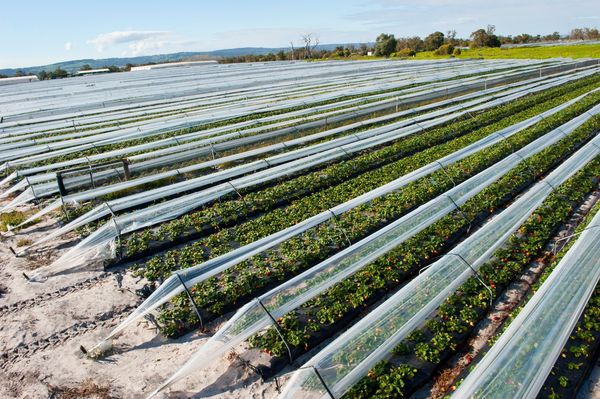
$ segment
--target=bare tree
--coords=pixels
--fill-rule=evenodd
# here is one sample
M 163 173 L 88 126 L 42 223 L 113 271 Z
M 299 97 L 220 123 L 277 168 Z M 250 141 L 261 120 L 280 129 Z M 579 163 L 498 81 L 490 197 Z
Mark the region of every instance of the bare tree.
M 312 53 L 314 50 L 319 44 L 319 38 L 312 33 L 309 33 L 302 36 L 302 42 L 304 43 L 305 57 L 306 58 L 312 58 Z
M 449 44 L 450 44 L 454 46 L 456 45 L 456 34 L 457 34 L 456 30 L 448 30 L 446 34 L 446 38 Z
M 290 41 L 291 49 L 291 60 L 294 60 L 295 58 L 295 50 L 293 41 Z

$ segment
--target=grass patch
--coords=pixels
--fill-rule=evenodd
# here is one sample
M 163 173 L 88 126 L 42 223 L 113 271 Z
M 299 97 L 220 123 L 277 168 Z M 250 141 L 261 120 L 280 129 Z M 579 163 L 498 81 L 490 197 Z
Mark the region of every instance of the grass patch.
M 90 379 L 86 379 L 78 387 L 65 387 L 49 386 L 49 398 L 56 399 L 79 399 L 83 398 L 106 399 L 112 399 L 115 397 L 110 394 L 110 388 L 106 386 L 99 386 Z
M 556 46 L 534 47 L 502 48 L 481 48 L 464 50 L 455 58 L 474 58 L 497 59 L 543 59 L 559 57 L 570 58 L 600 58 L 600 44 L 583 44 L 579 45 Z M 430 59 L 447 58 L 450 56 L 436 56 L 432 50 L 431 52 L 419 52 L 416 56 L 417 59 Z
M 0 232 L 4 232 L 8 231 L 8 226 L 16 226 L 26 220 L 27 216 L 24 212 L 13 211 L 8 213 L 0 214 Z
M 16 241 L 16 246 L 19 247 L 27 246 L 32 244 L 33 243 L 31 239 L 25 238 L 21 238 Z
M 461 54 L 454 58 L 473 58 L 496 59 L 544 59 L 560 57 L 569 58 L 600 58 L 600 44 L 582 44 L 578 45 L 568 45 L 529 47 L 507 48 L 482 48 L 461 50 Z M 447 55 L 435 55 L 433 51 L 424 51 L 416 53 L 416 57 L 392 57 L 389 59 L 445 59 L 451 57 Z M 311 60 L 313 61 L 334 60 L 378 60 L 385 59 L 385 57 L 366 56 L 355 55 L 348 57 L 332 57 L 325 59 Z

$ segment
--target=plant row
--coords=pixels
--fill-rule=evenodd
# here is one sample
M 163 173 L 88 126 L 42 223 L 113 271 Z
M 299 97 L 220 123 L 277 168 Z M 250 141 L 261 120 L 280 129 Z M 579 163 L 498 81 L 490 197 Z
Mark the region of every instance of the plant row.
M 481 222 L 544 174 L 560 163 L 563 159 L 592 137 L 600 126 L 600 118 L 586 123 L 569 136 L 518 165 L 503 177 L 466 202 L 461 208 L 462 212 L 456 211 L 441 219 L 360 271 L 334 286 L 296 311 L 285 316 L 283 331 L 293 345 L 306 349 L 317 344 L 325 337 L 337 331 L 387 293 L 392 291 L 449 248 L 474 225 Z M 284 344 L 274 330 L 268 330 L 265 334 L 254 337 L 252 342 L 278 356 L 286 353 Z M 456 320 L 440 323 L 442 328 L 458 328 L 473 322 L 470 318 L 479 316 L 471 309 Z M 439 344 L 433 347 L 421 345 L 418 349 L 428 356 L 425 360 L 439 361 Z M 485 307 L 489 296 L 484 287 L 475 285 L 476 290 L 482 290 L 481 295 L 469 295 L 467 299 Z M 490 285 L 496 285 L 500 282 L 487 275 L 487 269 L 483 268 L 481 274 Z M 524 253 L 534 253 L 529 247 Z M 453 321 L 459 324 L 455 327 Z
M 36 167 L 69 160 L 82 157 L 95 155 L 110 151 L 131 147 L 142 144 L 146 144 L 150 141 L 156 141 L 181 135 L 214 128 L 221 127 L 233 124 L 301 110 L 368 96 L 380 94 L 390 93 L 390 99 L 395 91 L 402 90 L 419 85 L 421 84 L 415 84 L 398 88 L 383 90 L 379 90 L 372 92 L 355 95 L 348 95 L 337 98 L 299 106 L 295 106 L 277 110 L 253 113 L 243 116 L 230 118 L 225 120 L 215 122 L 203 123 L 192 127 L 175 130 L 149 137 L 144 137 L 111 144 L 98 146 L 73 153 L 65 154 L 29 164 L 28 167 Z M 353 106 L 365 105 L 372 102 L 383 100 L 379 98 L 377 99 L 369 99 L 353 104 Z M 244 129 L 257 127 L 274 122 L 267 123 L 258 123 L 245 127 Z M 341 106 L 341 107 L 315 113 L 329 112 L 347 108 L 347 106 Z M 221 132 L 201 138 L 204 139 L 224 134 L 228 132 Z M 128 154 L 131 156 L 147 152 L 142 150 Z M 284 121 L 288 119 L 295 119 L 293 116 L 276 121 Z M 168 146 L 153 148 L 155 150 L 168 147 Z M 241 129 L 234 129 L 229 132 L 235 132 Z
M 83 214 L 93 208 L 93 204 L 102 202 L 132 194 L 197 177 L 206 174 L 206 169 L 195 172 L 189 172 L 142 185 L 138 187 L 130 188 L 111 193 L 97 198 L 93 201 L 88 202 L 84 205 L 67 205 L 63 207 L 62 220 L 66 222 Z M 368 120 L 389 113 L 389 109 L 386 113 L 382 111 L 353 118 L 350 122 L 367 121 L 360 126 L 293 147 L 297 149 L 322 143 L 337 138 L 346 136 L 393 123 L 420 115 L 431 110 L 411 114 L 369 123 Z M 291 133 L 266 139 L 259 142 L 236 147 L 228 150 L 218 151 L 217 156 L 223 157 L 297 138 L 331 129 L 348 123 L 348 121 L 341 121 L 324 126 L 308 128 L 302 131 L 296 130 Z M 237 161 L 233 161 L 214 166 L 215 169 L 226 169 L 242 163 L 262 159 L 266 154 L 260 154 L 256 156 Z M 136 177 L 173 170 L 171 165 L 132 173 Z M 212 155 L 199 156 L 187 161 L 183 160 L 178 163 L 178 169 L 198 162 L 212 160 Z M 98 222 L 90 225 L 79 231 L 83 236 L 88 231 L 96 228 L 104 222 Z M 287 151 L 289 147 L 284 149 L 276 150 L 270 153 L 281 153 Z M 432 102 L 436 101 L 426 101 L 418 105 Z M 353 154 L 349 156 L 353 158 L 358 154 Z M 184 191 L 176 195 L 184 195 Z M 323 167 L 314 167 L 318 170 Z
M 379 364 L 348 393 L 346 397 L 363 398 L 373 396 L 379 398 L 388 398 L 408 396 L 430 379 L 439 368 L 442 362 L 450 358 L 470 337 L 474 328 L 487 314 L 489 303 L 489 291 L 474 277 L 466 282 L 440 306 L 435 316 L 421 328 L 414 331 L 401 344 L 394 348 L 392 358 Z M 543 249 L 557 231 L 598 185 L 598 178 L 600 174 L 600 159 L 596 159 L 548 196 L 546 200 L 510 238 L 506 244 L 494 254 L 494 258 L 483 266 L 478 272 L 492 291 L 494 299 L 499 297 L 511 283 L 519 277 L 527 265 L 543 254 Z
M 574 398 L 594 365 L 600 351 L 600 283 L 595 289 L 561 353 L 538 395 L 538 398 L 558 399 L 563 398 Z M 600 203 L 596 203 L 575 230 L 573 239 L 559 251 L 557 255 L 553 256 L 552 263 L 544 269 L 539 279 L 533 284 L 532 289 L 528 296 L 531 297 L 540 287 L 575 243 L 579 234 L 586 229 L 593 218 L 600 210 Z M 525 301 L 509 315 L 508 322 L 504 323 L 502 332 L 507 329 L 510 324 L 525 305 Z M 490 346 L 502 333 L 498 333 L 490 341 Z M 600 170 L 596 176 L 596 188 L 600 175 Z
M 208 236 L 184 248 L 170 251 L 149 261 L 146 266 L 146 277 L 152 280 L 166 276 L 174 269 L 188 267 L 232 250 L 232 242 L 242 246 L 299 222 L 309 217 L 382 185 L 416 169 L 454 152 L 496 131 L 544 111 L 565 101 L 576 94 L 586 91 L 595 84 L 578 86 L 581 82 L 573 86 L 561 88 L 523 99 L 453 124 L 404 139 L 386 147 L 328 166 L 323 169 L 276 184 L 255 192 L 243 192 L 243 198 L 212 204 L 201 210 L 163 224 L 158 228 L 145 230 L 131 235 L 125 243 L 124 253 L 129 257 L 151 253 L 175 242 L 183 242 L 203 235 Z M 548 122 L 557 125 L 574 114 L 568 112 L 558 119 L 549 117 Z M 573 111 L 580 112 L 590 104 L 583 100 Z M 261 215 L 253 219 L 245 221 L 255 215 Z
M 334 223 L 321 225 L 283 243 L 279 247 L 255 256 L 193 288 L 196 303 L 212 314 L 220 314 L 234 308 L 236 303 L 249 299 L 280 283 L 333 254 L 348 245 L 347 239 L 356 241 L 377 230 L 414 208 L 442 194 L 454 186 L 497 162 L 512 152 L 544 134 L 555 124 L 562 125 L 564 116 L 557 114 L 554 120 L 548 119 L 548 125 L 538 124 L 520 133 L 431 175 L 413 182 L 403 189 L 344 213 Z M 455 215 L 445 220 L 444 231 L 434 235 L 430 229 L 401 249 L 409 248 L 398 263 L 393 256 L 387 256 L 364 271 L 340 283 L 318 299 L 306 305 L 303 309 L 314 309 L 315 315 L 299 314 L 291 317 L 308 322 L 317 336 L 322 327 L 333 324 L 350 313 L 359 311 L 366 300 L 375 300 L 375 293 L 391 289 L 406 277 L 406 270 L 410 270 L 435 256 L 444 245 L 456 238 L 469 226 L 464 218 Z M 523 166 L 501 181 L 508 193 L 490 189 L 484 191 L 473 204 L 482 215 L 494 211 L 494 204 L 506 200 L 508 194 L 525 187 L 532 178 L 529 166 Z M 176 335 L 195 323 L 195 314 L 190 310 L 188 301 L 182 296 L 174 300 L 171 307 L 161 313 L 160 319 L 163 325 L 163 332 L 168 335 Z M 579 143 L 589 139 L 595 126 L 590 122 L 554 147 L 559 155 L 545 151 L 546 157 L 534 170 L 543 170 L 542 165 L 572 150 Z M 521 187 L 514 182 L 517 177 L 522 180 Z M 476 212 L 472 220 L 483 217 Z M 466 213 L 470 205 L 465 206 Z

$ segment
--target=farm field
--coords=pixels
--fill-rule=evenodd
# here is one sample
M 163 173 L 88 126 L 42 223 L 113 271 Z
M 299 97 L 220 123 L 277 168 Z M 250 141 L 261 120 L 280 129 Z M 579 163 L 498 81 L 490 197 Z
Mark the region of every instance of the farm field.
M 571 45 L 561 59 L 542 54 L 557 47 L 496 49 L 485 55 L 464 52 L 460 59 L 438 59 L 210 64 L 90 76 L 6 86 L 0 89 L 0 377 L 0 397 L 195 398 L 477 398 L 498 397 L 580 398 L 600 396 L 600 74 L 598 45 Z
M 596 43 L 584 44 L 573 44 L 563 45 L 559 44 L 545 45 L 536 45 L 536 42 L 529 45 L 520 47 L 490 47 L 467 49 L 461 50 L 461 54 L 453 56 L 453 58 L 466 59 L 478 58 L 485 59 L 535 59 L 570 58 L 576 59 L 583 58 L 600 58 L 600 44 Z M 419 51 L 414 58 L 407 59 L 431 60 L 436 59 L 441 60 L 451 58 L 449 55 L 437 55 L 432 51 Z M 347 58 L 341 58 L 339 59 L 366 60 L 378 60 L 385 59 L 381 57 L 353 55 Z
M 575 58 L 600 58 L 600 44 L 594 44 L 580 44 L 547 46 L 536 46 L 504 48 L 481 48 L 467 49 L 462 51 L 458 58 L 474 58 L 497 59 L 542 59 L 562 57 Z M 420 59 L 443 58 L 436 55 L 432 52 L 418 52 L 416 58 Z

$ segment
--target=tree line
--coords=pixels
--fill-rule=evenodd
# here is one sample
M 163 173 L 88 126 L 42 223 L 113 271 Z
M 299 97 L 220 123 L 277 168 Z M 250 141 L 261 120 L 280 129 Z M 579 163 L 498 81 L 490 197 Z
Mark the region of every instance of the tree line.
M 517 35 L 502 36 L 495 33 L 496 29 L 495 25 L 489 25 L 485 28 L 478 29 L 471 33 L 469 38 L 458 38 L 455 30 L 451 30 L 444 33 L 437 31 L 430 34 L 423 38 L 418 36 L 404 37 L 396 37 L 392 34 L 383 33 L 378 36 L 373 44 L 367 44 L 339 46 L 332 50 L 318 49 L 315 45 L 315 36 L 311 34 L 303 36 L 300 45 L 296 46 L 291 41 L 289 50 L 259 55 L 246 55 L 222 58 L 219 62 L 228 63 L 254 62 L 311 59 L 344 58 L 355 56 L 371 55 L 388 57 L 392 56 L 407 57 L 414 56 L 417 52 L 428 51 L 433 51 L 438 55 L 459 55 L 462 48 L 500 47 L 504 44 L 521 44 L 545 42 L 555 42 L 562 39 L 571 40 L 600 40 L 599 30 L 595 28 L 577 28 L 572 30 L 569 35 L 562 37 L 557 31 L 546 35 L 533 35 L 525 33 Z

